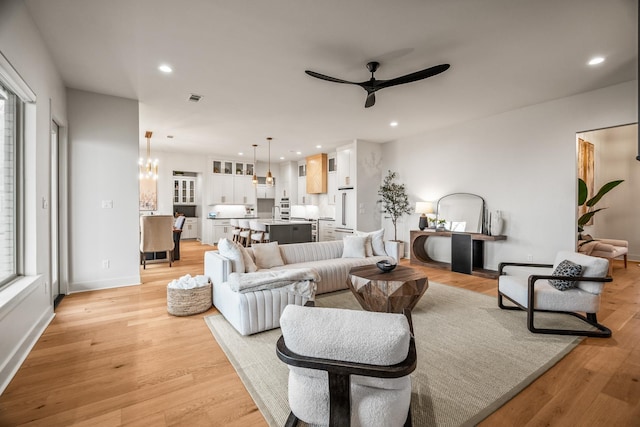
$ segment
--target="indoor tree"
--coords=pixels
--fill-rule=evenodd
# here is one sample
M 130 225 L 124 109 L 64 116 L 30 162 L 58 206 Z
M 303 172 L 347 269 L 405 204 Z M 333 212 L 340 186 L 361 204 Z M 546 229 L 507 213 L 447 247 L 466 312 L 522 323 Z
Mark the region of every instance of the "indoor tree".
M 404 184 L 396 183 L 397 173 L 389 170 L 387 175 L 384 179 L 383 184 L 379 187 L 378 194 L 381 198 L 378 202 L 382 204 L 382 212 L 388 215 L 392 222 L 394 229 L 394 240 L 397 241 L 397 220 L 405 214 L 412 213 L 407 194 L 406 189 Z

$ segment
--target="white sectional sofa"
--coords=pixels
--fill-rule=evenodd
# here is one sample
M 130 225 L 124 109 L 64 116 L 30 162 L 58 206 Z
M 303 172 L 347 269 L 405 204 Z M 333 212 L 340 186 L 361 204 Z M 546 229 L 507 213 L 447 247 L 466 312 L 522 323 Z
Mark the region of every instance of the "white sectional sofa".
M 223 256 L 217 251 L 209 251 L 205 253 L 204 274 L 210 278 L 213 284 L 213 304 L 243 336 L 279 327 L 280 314 L 288 304 L 304 305 L 308 299 L 290 293 L 282 289 L 270 289 L 244 293 L 234 292 L 227 283 L 228 277 L 233 270 L 233 264 L 231 260 Z M 316 295 L 348 288 L 347 281 L 349 269 L 357 266 L 373 264 L 382 260 L 397 261 L 391 256 L 370 256 L 362 258 L 343 258 L 343 240 L 335 241 L 280 245 L 279 249 L 284 265 L 270 268 L 270 270 L 293 268 L 314 268 L 322 278 L 317 284 Z M 255 262 L 255 257 L 251 248 L 246 249 Z M 392 245 L 385 244 L 385 249 L 392 250 Z

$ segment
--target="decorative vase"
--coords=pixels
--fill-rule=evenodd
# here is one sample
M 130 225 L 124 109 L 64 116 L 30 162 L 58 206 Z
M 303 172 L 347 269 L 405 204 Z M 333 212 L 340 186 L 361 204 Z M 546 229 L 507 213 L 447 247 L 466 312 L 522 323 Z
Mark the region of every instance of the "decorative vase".
M 501 211 L 497 210 L 492 216 L 491 214 L 490 230 L 490 234 L 493 236 L 498 236 L 502 234 L 504 223 L 504 221 L 501 214 Z

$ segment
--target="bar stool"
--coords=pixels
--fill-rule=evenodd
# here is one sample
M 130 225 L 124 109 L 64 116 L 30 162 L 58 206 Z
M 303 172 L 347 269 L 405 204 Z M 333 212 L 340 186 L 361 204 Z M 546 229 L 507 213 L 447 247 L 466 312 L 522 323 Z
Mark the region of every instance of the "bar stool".
M 230 225 L 234 227 L 232 231 L 232 241 L 235 242 L 239 242 L 239 235 L 241 230 L 240 228 L 238 219 L 230 219 Z
M 239 243 L 246 247 L 250 246 L 250 233 L 251 235 L 250 223 L 248 219 L 239 219 L 238 221 L 240 229 L 239 236 Z
M 251 244 L 256 243 L 262 243 L 268 241 L 268 233 L 266 233 L 266 225 L 260 222 L 252 220 L 250 221 L 251 233 Z M 267 240 L 265 240 L 265 235 L 267 236 Z

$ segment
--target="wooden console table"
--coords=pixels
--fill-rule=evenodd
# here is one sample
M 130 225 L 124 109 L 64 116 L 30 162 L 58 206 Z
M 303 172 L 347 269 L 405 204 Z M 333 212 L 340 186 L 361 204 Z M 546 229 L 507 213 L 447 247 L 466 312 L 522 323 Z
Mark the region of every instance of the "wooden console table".
M 484 242 L 506 240 L 506 236 L 492 236 L 479 233 L 462 233 L 446 231 L 430 231 L 410 230 L 410 264 L 425 266 L 435 268 L 445 269 L 457 272 L 476 275 L 481 277 L 494 278 L 498 277 L 498 272 L 493 270 L 484 269 Z M 452 239 L 451 252 L 451 263 L 436 261 L 430 258 L 426 249 L 426 244 L 429 237 L 437 237 L 448 237 Z

